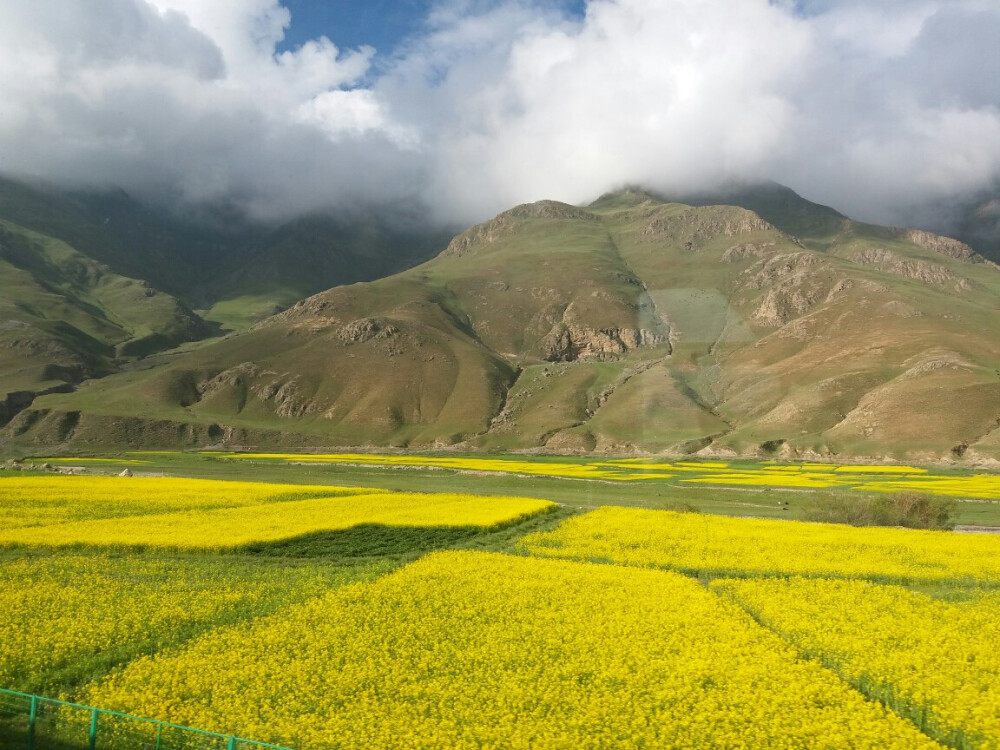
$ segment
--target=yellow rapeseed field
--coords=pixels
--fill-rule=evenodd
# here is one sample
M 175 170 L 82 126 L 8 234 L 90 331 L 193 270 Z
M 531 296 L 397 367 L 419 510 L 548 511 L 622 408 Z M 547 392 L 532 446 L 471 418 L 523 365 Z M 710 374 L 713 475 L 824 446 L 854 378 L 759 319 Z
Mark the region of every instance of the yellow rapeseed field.
M 217 629 L 185 647 L 140 659 L 86 691 L 81 698 L 86 703 L 309 750 L 446 747 L 451 748 L 786 748 L 867 747 L 912 749 L 940 747 L 883 706 L 867 700 L 818 663 L 799 658 L 794 650 L 730 603 L 691 580 L 675 573 L 474 552 L 438 552 L 380 580 L 343 588 L 250 625 Z
M 476 472 L 493 472 L 586 479 L 622 479 L 625 473 L 598 463 L 578 463 L 551 461 L 535 461 L 506 458 L 490 458 L 434 456 L 361 454 L 350 453 L 338 454 L 226 453 L 208 453 L 223 458 L 246 460 L 275 460 L 304 463 L 369 465 L 419 468 L 428 467 Z M 662 477 L 670 475 L 657 474 Z
M 549 501 L 519 497 L 501 497 L 452 494 L 383 493 L 293 501 L 244 507 L 190 511 L 112 519 L 102 519 L 22 528 L 0 529 L 0 545 L 17 545 L 55 547 L 82 545 L 119 548 L 202 549 L 222 550 L 287 539 L 314 533 L 348 529 L 363 524 L 378 524 L 397 527 L 493 527 L 553 509 L 557 506 Z
M 606 507 L 569 519 L 553 531 L 526 536 L 519 544 L 525 551 L 542 556 L 608 560 L 620 564 L 667 567 L 688 571 L 706 571 L 719 573 L 832 575 L 901 580 L 953 579 L 1000 580 L 1000 538 L 988 535 L 959 535 L 947 532 L 883 528 L 860 528 L 831 524 L 736 518 L 665 511 Z
M 713 587 L 732 596 L 760 619 L 809 653 L 817 654 L 852 682 L 868 684 L 899 709 L 918 716 L 926 710 L 928 724 L 938 729 L 939 736 L 955 738 L 961 733 L 972 747 L 1000 748 L 1000 594 L 993 592 L 962 601 L 943 601 L 899 587 L 878 585 L 862 581 L 797 579 L 715 580 Z
M 611 481 L 657 481 L 672 480 L 677 483 L 737 487 L 773 487 L 795 489 L 838 489 L 883 492 L 914 492 L 983 499 L 1000 499 L 1000 475 L 934 475 L 925 468 L 902 465 L 848 465 L 808 463 L 781 464 L 776 462 L 765 462 L 757 466 L 742 462 L 735 465 L 717 461 L 683 461 L 667 462 L 644 459 L 610 459 L 585 461 L 527 460 L 517 458 L 362 454 L 354 453 L 305 454 L 291 453 L 232 453 L 206 452 L 207 455 L 234 460 L 276 461 L 309 464 L 346 464 L 350 465 L 448 469 L 456 471 L 503 473 L 571 479 Z
M 686 478 L 681 481 L 691 484 L 731 485 L 736 486 L 757 486 L 820 489 L 851 486 L 852 482 L 837 477 L 831 472 L 797 472 L 777 470 L 752 470 L 750 471 L 739 471 L 715 472 L 701 476 Z
M 338 583 L 358 577 L 357 568 L 317 565 L 307 566 L 220 565 L 210 560 L 179 559 L 175 560 L 95 555 L 58 555 L 6 560 L 0 566 L 0 687 L 44 692 L 95 668 L 101 673 L 119 661 L 127 661 L 136 649 L 152 651 L 220 623 L 267 613 L 280 605 L 298 602 L 325 592 Z
M 223 508 L 256 505 L 286 500 L 349 494 L 365 494 L 375 490 L 340 487 L 328 487 L 156 477 L 141 477 L 43 476 L 39 477 L 0 477 L 0 529 L 61 523 L 78 520 L 162 513 L 175 510 Z
M 917 479 L 912 478 L 870 481 L 863 486 L 865 490 L 890 493 L 903 492 L 912 492 L 985 499 L 1000 501 L 1000 475 L 976 475 L 974 476 L 940 477 L 931 476 Z

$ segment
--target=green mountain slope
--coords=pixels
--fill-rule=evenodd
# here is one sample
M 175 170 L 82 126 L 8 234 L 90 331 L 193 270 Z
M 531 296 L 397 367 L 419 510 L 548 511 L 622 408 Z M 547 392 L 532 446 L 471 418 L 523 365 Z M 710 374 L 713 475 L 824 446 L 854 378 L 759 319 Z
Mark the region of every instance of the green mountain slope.
M 1000 402 L 1000 270 L 960 243 L 924 233 L 862 225 L 779 189 L 756 198 L 760 213 L 728 205 L 694 206 L 668 202 L 634 189 L 605 196 L 586 209 L 548 201 L 517 207 L 461 234 L 435 259 L 395 276 L 324 291 L 242 332 L 181 355 L 149 359 L 148 368 L 87 383 L 74 393 L 44 396 L 11 423 L 3 437 L 21 443 L 184 445 L 229 444 L 465 446 L 471 448 L 700 452 L 707 454 L 858 455 L 909 458 L 996 457 Z
M 0 178 L 0 219 L 64 242 L 81 254 L 122 275 L 144 281 L 175 296 L 204 317 L 230 330 L 241 330 L 303 298 L 336 285 L 378 279 L 429 259 L 448 243 L 450 233 L 430 229 L 414 217 L 394 217 L 392 223 L 374 215 L 312 216 L 276 225 L 254 222 L 225 206 L 201 208 L 196 216 L 182 217 L 140 203 L 120 190 L 76 192 Z
M 447 244 L 449 234 L 420 227 L 394 226 L 374 216 L 356 216 L 349 219 L 326 216 L 312 216 L 293 221 L 272 229 L 255 232 L 239 251 L 229 252 L 213 273 L 205 277 L 197 288 L 198 297 L 206 301 L 205 318 L 222 323 L 229 330 L 241 330 L 268 316 L 285 309 L 299 300 L 334 286 L 381 278 L 410 267 L 431 257 Z
M 39 392 L 67 389 L 84 380 L 114 372 L 123 361 L 207 336 L 209 329 L 205 322 L 172 296 L 150 287 L 147 283 L 119 275 L 61 241 L 5 221 L 0 221 L 0 421 L 2 425 Z

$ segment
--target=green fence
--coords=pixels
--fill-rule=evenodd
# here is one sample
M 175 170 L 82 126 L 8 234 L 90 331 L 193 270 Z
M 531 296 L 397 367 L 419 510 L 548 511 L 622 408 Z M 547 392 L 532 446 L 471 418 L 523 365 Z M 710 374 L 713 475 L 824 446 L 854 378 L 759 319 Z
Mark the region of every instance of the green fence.
M 7 690 L 0 689 L 0 750 L 289 750 L 277 746 L 165 723 L 105 710 Z

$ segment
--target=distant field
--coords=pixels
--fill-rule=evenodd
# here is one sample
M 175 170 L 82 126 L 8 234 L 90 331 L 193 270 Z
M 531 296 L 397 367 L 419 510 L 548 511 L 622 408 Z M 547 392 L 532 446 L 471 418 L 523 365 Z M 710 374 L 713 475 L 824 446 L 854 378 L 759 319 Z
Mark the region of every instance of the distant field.
M 265 460 L 298 463 L 422 467 L 452 469 L 465 472 L 488 472 L 551 477 L 618 481 L 622 482 L 672 480 L 678 484 L 700 484 L 717 486 L 810 489 L 849 489 L 862 491 L 887 492 L 911 491 L 969 498 L 1000 499 L 1000 475 L 990 474 L 958 475 L 933 472 L 929 469 L 903 465 L 862 465 L 805 463 L 698 461 L 665 461 L 653 459 L 580 459 L 570 462 L 553 459 L 529 460 L 511 457 L 496 458 L 358 454 L 298 454 L 224 453 L 211 455 L 234 460 Z
M 965 468 L 734 460 L 730 461 L 595 458 L 575 456 L 337 453 L 257 453 L 146 451 L 83 457 L 36 458 L 33 462 L 97 472 L 116 472 L 126 468 L 138 473 L 278 483 L 318 484 L 411 491 L 542 497 L 575 508 L 589 508 L 611 505 L 698 511 L 716 514 L 799 519 L 818 493 L 851 497 L 916 493 L 959 500 L 953 519 L 958 524 L 1000 526 L 1000 474 Z
M 655 477 L 619 481 L 614 474 L 749 477 L 804 473 L 849 478 L 837 491 L 850 497 L 855 476 L 869 481 L 985 479 L 912 467 L 783 467 L 774 464 L 662 462 L 436 457 L 450 466 L 350 462 L 169 453 L 124 456 L 135 473 L 189 473 L 217 479 L 0 474 L 0 685 L 304 750 L 415 746 L 560 748 L 647 747 L 997 747 L 1000 743 L 1000 660 L 1000 537 L 745 518 L 662 509 L 720 492 L 725 510 L 774 511 L 782 498 L 816 493 L 802 488 L 675 486 Z M 85 463 L 118 472 L 118 456 Z M 420 484 L 449 492 L 393 491 Z M 572 507 L 521 495 L 577 500 Z M 993 507 L 986 498 L 961 505 Z M 220 481 L 235 476 L 271 481 Z M 525 464 L 534 473 L 506 471 Z

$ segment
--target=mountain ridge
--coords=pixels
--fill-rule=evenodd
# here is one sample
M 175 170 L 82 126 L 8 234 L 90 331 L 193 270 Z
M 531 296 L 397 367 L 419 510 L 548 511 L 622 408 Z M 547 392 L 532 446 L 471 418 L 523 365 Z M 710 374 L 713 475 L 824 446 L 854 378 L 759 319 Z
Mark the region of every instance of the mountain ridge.
M 800 198 L 783 211 L 765 208 L 770 218 L 740 206 L 678 204 L 626 189 L 581 207 L 550 201 L 520 205 L 457 235 L 437 257 L 400 274 L 323 291 L 256 325 L 141 370 L 91 382 L 74 394 L 48 395 L 13 419 L 3 437 L 21 445 L 65 444 L 76 449 L 136 441 L 151 445 L 247 444 L 380 446 L 518 450 L 705 453 L 724 455 L 863 455 L 971 461 L 998 457 L 995 415 L 1000 414 L 1000 349 L 986 332 L 996 328 L 1000 272 L 966 246 L 930 235 L 863 224 Z M 156 423 L 155 438 L 142 438 L 143 422 Z M 952 408 L 941 404 L 940 392 L 952 394 Z

